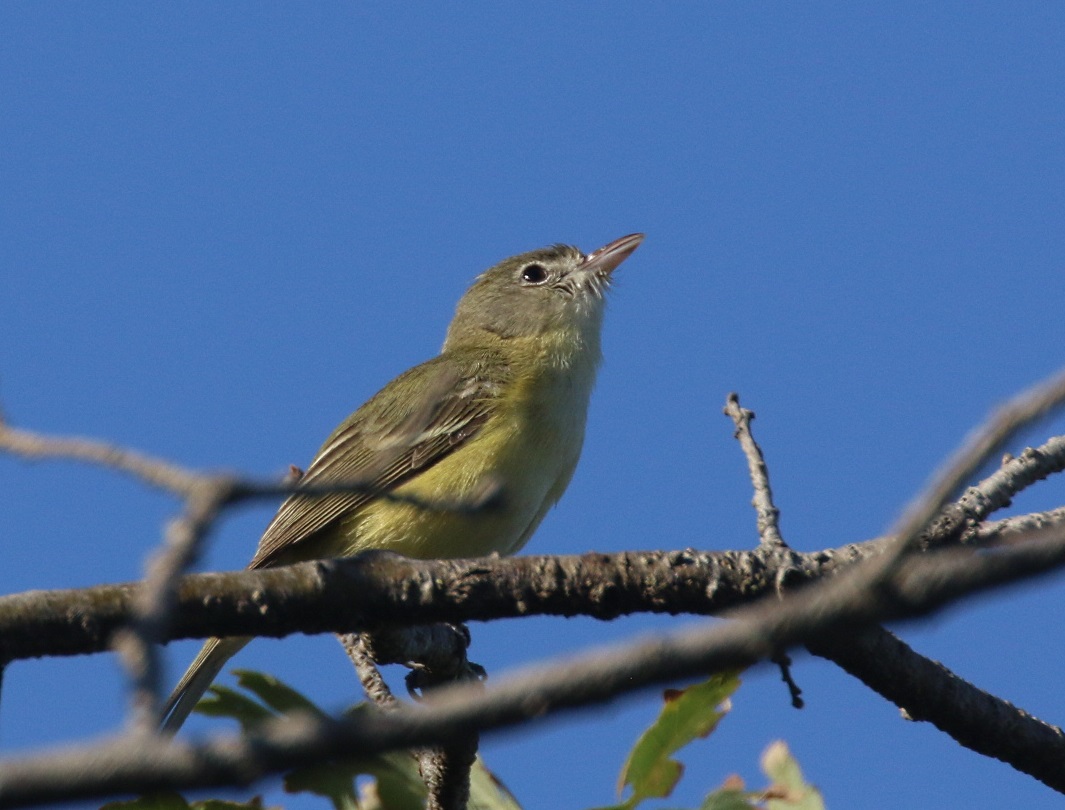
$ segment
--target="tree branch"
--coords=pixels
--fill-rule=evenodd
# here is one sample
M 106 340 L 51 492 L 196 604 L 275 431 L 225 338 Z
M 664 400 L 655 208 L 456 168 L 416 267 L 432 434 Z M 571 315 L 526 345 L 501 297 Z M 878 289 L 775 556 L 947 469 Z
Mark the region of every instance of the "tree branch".
M 527 615 L 587 615 L 605 620 L 638 612 L 717 615 L 753 601 L 775 588 L 776 570 L 762 551 L 702 552 L 689 550 L 437 561 L 418 561 L 383 552 L 262 570 L 188 575 L 180 580 L 172 621 L 160 641 L 223 635 L 256 635 L 278 637 L 294 633 L 347 633 L 391 623 L 422 624 L 512 618 Z M 112 635 L 132 619 L 136 583 L 64 590 L 32 591 L 0 597 L 0 660 L 11 661 L 48 656 L 66 656 L 108 651 Z M 875 540 L 794 556 L 792 571 L 807 582 L 834 575 L 883 550 L 888 539 Z M 978 541 L 1021 544 L 1035 531 L 1065 527 L 1064 508 L 988 524 L 979 532 Z
M 462 686 L 440 689 L 427 704 L 356 720 L 292 718 L 264 727 L 261 733 L 244 738 L 222 737 L 201 745 L 120 739 L 0 763 L 0 808 L 127 792 L 248 783 L 262 775 L 328 757 L 356 755 L 442 743 L 455 734 L 498 728 L 542 717 L 570 708 L 595 704 L 665 681 L 751 665 L 776 649 L 817 638 L 837 627 L 855 627 L 892 618 L 922 615 L 961 597 L 1065 565 L 1065 532 L 1058 531 L 988 556 L 954 549 L 907 559 L 898 571 L 876 591 L 830 588 L 834 583 L 759 602 L 736 612 L 732 621 L 653 638 L 523 670 L 480 688 Z M 1065 756 L 1065 738 L 1043 741 L 1048 746 L 1039 762 L 1010 763 L 1065 793 L 1065 772 L 1058 766 Z
M 636 612 L 712 614 L 746 603 L 773 586 L 773 569 L 759 552 L 700 552 L 678 551 L 433 561 L 414 560 L 378 550 L 343 559 L 316 561 L 268 569 L 190 575 L 181 579 L 173 621 L 161 640 L 236 635 L 282 636 L 295 632 L 353 632 L 393 624 L 423 624 L 518 617 L 525 615 L 587 615 L 605 619 Z M 36 591 L 0 597 L 0 661 L 52 655 L 72 655 L 106 651 L 111 636 L 132 618 L 135 583 L 70 590 Z
M 1065 792 L 1061 764 L 1065 755 L 1065 732 L 1032 716 L 1010 703 L 972 685 L 941 664 L 918 654 L 894 635 L 878 627 L 837 637 L 824 636 L 807 642 L 807 648 L 816 655 L 827 658 L 887 699 L 903 709 L 911 720 L 929 722 L 969 749 L 1004 762 L 1039 779 L 1060 792 Z

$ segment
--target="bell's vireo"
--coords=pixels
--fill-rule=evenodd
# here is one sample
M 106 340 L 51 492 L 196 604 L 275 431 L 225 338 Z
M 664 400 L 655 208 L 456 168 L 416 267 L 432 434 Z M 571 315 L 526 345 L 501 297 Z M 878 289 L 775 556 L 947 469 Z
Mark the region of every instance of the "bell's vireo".
M 581 450 L 590 395 L 601 356 L 600 337 L 605 295 L 613 271 L 642 243 L 642 233 L 622 237 L 587 255 L 572 246 L 556 245 L 509 258 L 481 274 L 459 302 L 440 355 L 399 375 L 337 427 L 316 455 L 300 481 L 307 486 L 356 481 L 369 484 L 360 491 L 289 496 L 267 528 L 249 567 L 260 568 L 322 558 L 349 556 L 368 549 L 385 549 L 418 558 L 451 558 L 514 553 L 522 547 L 569 483 Z M 177 730 L 228 659 L 251 639 L 246 637 L 209 639 L 178 684 L 163 710 L 163 728 Z M 491 508 L 467 509 L 446 506 L 476 501 L 489 483 L 498 494 Z

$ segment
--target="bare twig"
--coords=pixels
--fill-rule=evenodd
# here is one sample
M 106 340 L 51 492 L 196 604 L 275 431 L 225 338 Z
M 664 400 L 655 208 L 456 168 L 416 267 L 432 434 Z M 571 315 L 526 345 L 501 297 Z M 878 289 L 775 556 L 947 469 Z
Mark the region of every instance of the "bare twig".
M 367 634 L 361 633 L 337 634 L 338 639 L 355 667 L 357 675 L 368 698 L 381 710 L 391 710 L 399 707 L 399 702 L 387 685 L 369 651 L 367 641 Z
M 994 511 L 1008 504 L 1004 497 L 1012 497 L 1033 484 L 1065 469 L 1065 436 L 1054 436 L 1037 448 L 1028 448 L 1018 456 L 1006 459 L 999 470 L 966 491 L 959 501 L 943 510 L 954 519 L 938 520 L 923 539 L 927 548 L 939 548 L 965 541 L 978 546 L 1010 542 L 1023 542 L 1033 530 L 1065 525 L 1065 507 L 1042 512 L 1012 517 L 997 521 L 979 523 Z M 825 561 L 825 573 L 833 566 L 848 566 L 864 558 L 880 553 L 893 542 L 893 537 L 884 536 L 822 552 L 833 559 Z M 962 525 L 974 527 L 963 531 Z
M 755 416 L 754 412 L 742 407 L 739 402 L 739 395 L 734 392 L 728 395 L 724 413 L 732 419 L 736 427 L 735 436 L 738 440 L 747 460 L 754 493 L 752 502 L 757 514 L 757 529 L 762 546 L 772 550 L 781 550 L 789 548 L 779 532 L 779 511 L 773 501 L 767 466 L 760 448 L 753 438 L 750 425 Z
M 771 657 L 772 663 L 777 666 L 780 671 L 782 680 L 788 688 L 791 699 L 791 704 L 794 709 L 803 709 L 805 704 L 802 695 L 802 690 L 793 677 L 791 669 L 792 665 L 792 660 L 790 656 L 782 652 L 778 652 Z
M 176 593 L 178 580 L 199 556 L 203 539 L 216 520 L 224 504 L 228 501 L 233 483 L 230 478 L 201 478 L 188 494 L 186 509 L 182 516 L 171 521 L 165 533 L 164 544 L 150 557 L 144 581 L 136 590 L 131 623 L 114 637 L 114 645 L 131 676 L 132 698 L 132 721 L 135 728 L 146 733 L 155 733 L 158 728 L 160 700 L 160 671 L 156 644 L 165 640 L 173 609 L 177 601 Z
M 197 474 L 170 462 L 108 443 L 81 437 L 57 437 L 16 429 L 0 419 L 0 449 L 31 459 L 60 458 L 100 465 L 132 475 L 147 483 L 174 493 L 187 501 L 186 514 L 172 522 L 167 530 L 163 547 L 150 559 L 144 584 L 139 588 L 129 625 L 114 635 L 113 643 L 130 676 L 133 727 L 142 731 L 154 730 L 159 694 L 160 671 L 155 643 L 164 639 L 166 625 L 174 599 L 175 583 L 198 553 L 199 542 L 229 498 L 233 486 L 230 479 Z
M 1061 526 L 1065 526 L 1065 506 L 1048 511 L 1012 517 L 983 524 L 979 527 L 976 537 L 976 544 L 987 545 L 1003 543 L 1023 542 L 1033 531 Z
M 1019 394 L 994 412 L 988 420 L 970 436 L 933 478 L 927 487 L 904 512 L 891 534 L 896 538 L 893 551 L 879 560 L 876 565 L 880 576 L 897 566 L 900 559 L 907 553 L 952 496 L 994 455 L 1001 452 L 1005 444 L 1019 432 L 1061 405 L 1065 398 L 1065 369 L 1049 379 Z
M 427 510 L 447 512 L 474 512 L 493 507 L 501 494 L 500 482 L 490 477 L 483 481 L 480 489 L 461 501 L 427 500 L 386 491 L 369 474 L 350 479 L 304 484 L 300 482 L 302 475 L 294 475 L 291 471 L 281 480 L 260 480 L 232 475 L 188 470 L 171 462 L 110 443 L 82 437 L 51 436 L 15 428 L 0 419 L 0 450 L 31 460 L 51 459 L 79 461 L 101 466 L 131 475 L 149 484 L 186 498 L 191 496 L 209 482 L 226 481 L 227 498 L 221 505 L 226 506 L 248 500 L 271 499 L 297 494 L 309 497 L 348 492 L 371 495 L 377 498 L 415 505 Z
M 982 521 L 996 511 L 1008 506 L 1015 495 L 1050 475 L 1065 470 L 1065 435 L 1051 438 L 1038 448 L 1026 448 L 1019 456 L 1006 458 L 998 470 L 975 486 L 966 491 L 958 503 L 968 520 L 974 524 Z
M 111 443 L 80 437 L 49 436 L 12 427 L 0 417 L 0 449 L 30 460 L 47 459 L 69 459 L 102 466 L 131 475 L 151 485 L 181 496 L 187 495 L 200 479 L 198 475 L 171 462 L 127 449 Z
M 937 531 L 933 522 L 944 509 L 948 499 L 983 465 L 1023 428 L 1045 415 L 1065 401 L 1065 371 L 1060 371 L 1051 379 L 1024 392 L 996 411 L 988 421 L 964 444 L 904 513 L 897 525 L 887 553 L 861 566 L 838 586 L 833 583 L 819 589 L 812 601 L 827 604 L 838 598 L 841 603 L 854 599 L 856 589 L 879 591 L 894 577 L 897 588 L 900 580 L 894 575 L 906 572 L 904 561 L 917 544 L 922 535 L 938 534 L 939 545 L 960 541 L 967 530 L 975 530 L 973 523 L 965 519 L 965 504 L 954 510 L 962 515 L 944 512 Z M 1012 764 L 1060 790 L 1063 786 L 1053 784 L 1045 769 L 1026 759 L 1010 759 Z M 1040 537 L 1029 541 L 1035 548 L 1025 549 L 1035 556 L 1056 544 L 1040 542 Z M 989 514 L 996 501 L 990 496 L 986 502 L 980 503 L 971 511 L 982 515 Z M 999 502 L 1008 501 L 1009 486 L 996 487 L 997 478 L 987 488 L 999 494 Z M 964 552 L 966 561 L 975 567 L 976 559 L 971 552 Z M 941 564 L 951 552 L 941 552 L 933 562 Z M 1018 477 L 1018 487 L 1023 486 L 1023 477 Z M 959 742 L 968 745 L 967 739 L 959 737 Z M 1012 564 L 1022 565 L 1015 559 Z
M 895 576 L 923 533 L 937 531 L 931 522 L 942 511 L 946 501 L 990 456 L 1001 449 L 1001 445 L 1025 426 L 1065 400 L 1065 372 L 1059 372 L 1051 381 L 1032 388 L 997 411 L 962 447 L 905 512 L 884 554 L 876 556 L 845 575 L 825 582 L 818 587 L 797 593 L 788 600 L 796 610 L 803 608 L 837 614 L 849 612 L 848 605 L 856 609 L 864 602 L 866 594 L 877 594 L 880 599 L 900 597 L 896 587 L 885 587 Z M 939 529 L 940 536 L 948 538 L 964 529 L 964 524 Z M 977 559 L 970 554 L 974 564 Z
M 780 559 L 776 581 L 778 594 L 782 594 L 785 582 L 794 570 L 795 555 L 791 553 L 779 530 L 779 510 L 773 501 L 767 465 L 760 447 L 755 440 L 751 428 L 751 422 L 755 417 L 754 412 L 741 406 L 738 393 L 732 391 L 727 398 L 724 413 L 732 419 L 736 429 L 734 434 L 740 444 L 748 463 L 749 472 L 754 492 L 752 504 L 756 511 L 757 518 L 756 522 L 761 548 Z M 790 658 L 784 651 L 777 651 L 770 660 L 779 668 L 783 682 L 788 686 L 792 706 L 798 710 L 804 706 L 800 688 L 792 675 Z
M 466 679 L 470 670 L 466 657 L 469 635 L 466 630 L 447 625 L 436 625 L 384 629 L 375 634 L 363 633 L 340 636 L 341 641 L 355 665 L 367 694 L 382 709 L 393 712 L 401 706 L 381 677 L 376 663 L 402 663 L 412 668 L 421 692 L 444 684 Z M 419 770 L 427 789 L 427 810 L 464 810 L 469 798 L 471 768 L 476 760 L 478 741 L 476 732 L 454 734 L 444 745 L 418 749 L 414 752 L 419 764 Z
M 992 730 L 999 727 L 1005 713 L 1021 711 L 965 683 L 944 668 L 920 656 L 881 628 L 869 627 L 859 639 L 850 634 L 840 637 L 825 637 L 808 645 L 814 653 L 833 659 L 916 718 L 926 717 L 966 746 L 995 757 L 994 742 L 1001 738 Z M 972 527 L 1008 503 L 1015 494 L 1051 474 L 1065 469 L 1065 437 L 1054 437 L 1037 449 L 1029 448 L 1018 457 L 1006 457 L 999 471 L 968 490 L 956 506 Z M 737 394 L 730 395 L 724 412 L 733 418 L 748 462 L 755 491 L 754 504 L 759 516 L 759 533 L 764 544 L 776 545 L 780 536 L 777 530 L 778 511 L 773 504 L 764 457 L 749 430 L 754 413 L 740 407 Z M 980 528 L 979 536 L 983 543 L 1015 536 L 1035 529 L 1046 528 L 1065 520 L 1065 509 L 1016 518 Z M 887 646 L 894 650 L 896 662 L 905 648 L 909 672 L 921 672 L 922 678 L 904 678 L 879 658 L 867 654 L 873 649 L 882 650 Z M 786 665 L 774 658 L 792 692 L 793 700 L 802 700 Z M 977 696 L 992 703 L 990 709 L 979 714 L 971 709 Z M 895 641 L 890 645 L 883 643 L 888 636 Z M 938 538 L 937 546 L 950 538 Z
M 428 792 L 426 810 L 466 810 L 470 793 L 470 774 L 477 757 L 479 734 L 474 731 L 456 731 L 441 745 L 419 750 L 419 770 Z

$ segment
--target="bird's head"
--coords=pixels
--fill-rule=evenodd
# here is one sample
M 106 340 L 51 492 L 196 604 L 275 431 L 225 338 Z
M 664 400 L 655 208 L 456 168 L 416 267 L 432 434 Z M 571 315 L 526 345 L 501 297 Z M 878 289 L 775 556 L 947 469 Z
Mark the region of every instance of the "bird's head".
M 473 342 L 483 342 L 486 332 L 503 339 L 532 338 L 554 334 L 574 334 L 579 338 L 594 338 L 597 346 L 606 289 L 610 284 L 613 272 L 642 242 L 644 234 L 629 234 L 586 255 L 573 246 L 555 245 L 508 258 L 481 274 L 459 302 L 444 345 L 445 350 Z

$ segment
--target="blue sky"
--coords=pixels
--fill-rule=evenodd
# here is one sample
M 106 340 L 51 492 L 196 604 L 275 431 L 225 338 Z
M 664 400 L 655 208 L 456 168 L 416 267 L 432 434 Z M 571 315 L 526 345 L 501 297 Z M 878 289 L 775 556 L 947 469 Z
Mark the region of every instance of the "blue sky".
M 477 272 L 511 254 L 562 240 L 589 250 L 625 233 L 644 230 L 648 239 L 619 272 L 604 330 L 605 362 L 593 402 L 583 460 L 569 491 L 527 548 L 542 554 L 671 547 L 748 548 L 756 543 L 746 470 L 720 407 L 732 389 L 754 410 L 789 542 L 805 551 L 880 534 L 943 457 L 998 402 L 1065 363 L 1065 6 L 1030 3 L 490 4 L 467 7 L 417 3 L 2 4 L 0 14 L 0 402 L 9 419 L 30 429 L 104 437 L 191 465 L 269 475 L 306 462 L 334 425 L 396 373 L 436 353 L 456 300 Z M 733 771 L 757 783 L 757 755 L 772 739 L 785 738 L 831 807 L 1056 806 L 1061 797 L 1008 767 L 964 750 L 929 726 L 914 724 L 830 664 L 798 654 L 795 672 L 809 707 L 795 712 L 772 670 L 750 672 L 719 732 L 691 749 L 677 801 L 691 803 Z M 174 502 L 122 478 L 71 464 L 0 461 L 1 593 L 136 579 Z M 981 600 L 900 633 L 919 650 L 1052 723 L 1065 719 L 1060 681 L 1062 581 L 1053 579 Z M 607 804 L 626 751 L 658 706 L 648 693 L 518 733 L 485 738 L 483 755 L 528 808 Z M 16 663 L 4 679 L 0 750 L 11 752 L 112 729 L 122 723 L 123 678 L 112 656 Z M 545 619 L 474 627 L 472 657 L 496 674 L 524 662 L 687 624 L 691 619 L 643 618 L 607 623 Z M 331 637 L 255 642 L 233 665 L 267 669 L 337 708 L 355 697 L 350 666 Z M 249 559 L 270 508 L 238 512 L 215 537 L 204 568 L 240 568 Z M 1055 480 L 1018 499 L 1014 512 L 1062 505 L 1065 487 Z M 168 648 L 170 676 L 176 679 L 197 645 Z M 309 808 L 269 783 L 268 800 Z M 1065 429 L 1062 419 L 1029 435 L 1029 441 Z

